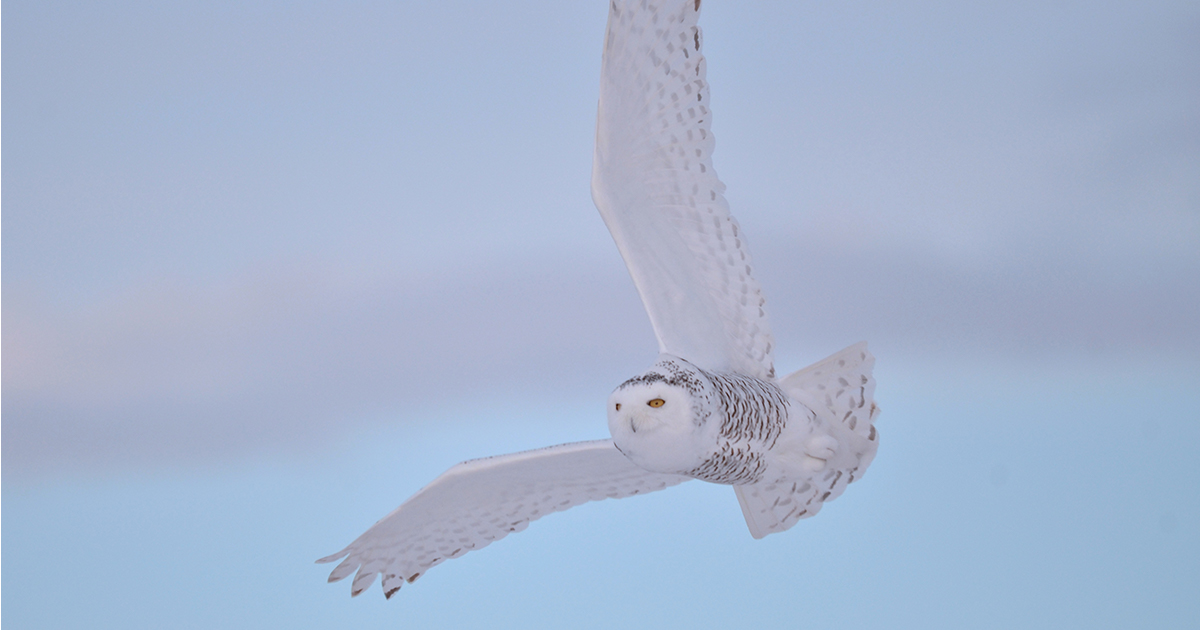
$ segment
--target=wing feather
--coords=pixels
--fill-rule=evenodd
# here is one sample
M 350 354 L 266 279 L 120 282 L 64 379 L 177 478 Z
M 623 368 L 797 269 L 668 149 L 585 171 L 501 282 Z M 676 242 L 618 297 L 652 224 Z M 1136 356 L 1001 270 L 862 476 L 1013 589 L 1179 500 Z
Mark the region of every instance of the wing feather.
M 328 576 L 331 583 L 355 574 L 350 591 L 354 597 L 362 592 L 381 574 L 385 596 L 390 597 L 406 582 L 414 581 L 432 567 L 526 528 L 534 519 L 590 501 L 624 497 L 655 491 L 686 481 L 687 477 L 649 472 L 633 464 L 617 450 L 610 439 L 566 444 L 531 451 L 467 461 L 452 467 L 356 539 L 345 549 L 316 561 L 326 563 L 342 560 Z
M 712 167 L 713 138 L 701 32 L 697 24 L 700 3 L 695 0 L 619 0 L 611 3 L 603 59 L 592 185 L 593 198 L 622 255 L 644 303 L 663 352 L 678 355 L 704 369 L 738 372 L 761 378 L 773 378 L 772 341 L 760 288 L 753 275 L 745 240 L 723 196 L 724 188 Z

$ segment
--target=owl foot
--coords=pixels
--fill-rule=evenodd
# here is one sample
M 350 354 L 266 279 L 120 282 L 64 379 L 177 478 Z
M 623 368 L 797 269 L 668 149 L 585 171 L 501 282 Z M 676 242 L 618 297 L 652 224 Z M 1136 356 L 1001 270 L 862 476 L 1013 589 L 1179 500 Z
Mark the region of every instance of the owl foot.
M 819 435 L 811 438 L 806 442 L 805 447 L 806 454 L 802 464 L 805 469 L 813 472 L 817 472 L 823 470 L 828 459 L 832 458 L 835 453 L 838 446 L 838 441 L 833 437 L 826 435 Z
M 810 438 L 806 443 L 806 451 L 809 456 L 821 459 L 829 459 L 834 455 L 839 444 L 838 440 L 828 435 L 819 435 Z

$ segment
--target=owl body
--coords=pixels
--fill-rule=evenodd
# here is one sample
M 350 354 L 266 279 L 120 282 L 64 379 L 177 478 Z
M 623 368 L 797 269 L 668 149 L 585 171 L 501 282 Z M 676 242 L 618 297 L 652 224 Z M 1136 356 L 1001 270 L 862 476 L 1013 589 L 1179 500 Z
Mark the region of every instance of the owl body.
M 818 370 L 815 378 L 804 377 L 826 361 L 783 379 L 763 379 L 737 373 L 704 370 L 679 357 L 663 353 L 651 368 L 616 387 L 608 402 L 609 429 L 616 447 L 636 464 L 653 472 L 682 475 L 710 482 L 740 486 L 794 482 L 819 482 L 844 477 L 847 484 L 870 462 L 877 445 L 872 422 L 877 411 L 872 398 L 873 382 L 860 374 L 859 364 L 870 356 L 864 350 L 858 361 L 842 361 L 841 370 Z M 862 415 L 864 432 L 856 431 Z M 839 417 L 837 406 L 848 407 Z M 857 388 L 851 386 L 851 379 L 858 380 Z

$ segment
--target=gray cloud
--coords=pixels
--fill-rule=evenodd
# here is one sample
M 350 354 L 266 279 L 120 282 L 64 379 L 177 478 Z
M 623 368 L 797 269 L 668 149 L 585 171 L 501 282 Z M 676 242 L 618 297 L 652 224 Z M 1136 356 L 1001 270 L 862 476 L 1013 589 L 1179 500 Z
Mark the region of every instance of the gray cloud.
M 654 341 L 631 284 L 586 195 L 603 8 L 526 11 L 379 5 L 342 13 L 238 9 L 240 20 L 192 6 L 154 19 L 131 7 L 106 7 L 101 16 L 18 2 L 6 13 L 4 119 L 9 134 L 4 166 L 3 469 L 9 477 L 239 456 L 264 450 L 311 448 L 367 422 L 419 420 L 440 404 L 473 411 L 504 397 L 595 398 L 653 358 Z M 949 4 L 928 15 L 910 7 L 709 6 L 705 18 L 718 141 L 715 162 L 751 244 L 768 297 L 783 370 L 867 338 L 885 363 L 939 355 L 955 360 L 1193 360 L 1200 352 L 1200 145 L 1199 15 L 1188 4 L 977 8 Z
M 537 265 L 503 262 L 455 277 L 404 278 L 382 274 L 368 281 L 333 275 L 267 276 L 223 287 L 152 287 L 66 317 L 40 317 L 26 295 L 9 295 L 5 306 L 3 459 L 6 474 L 34 474 L 65 468 L 204 460 L 272 449 L 310 448 L 366 422 L 419 420 L 441 406 L 486 410 L 489 400 L 604 398 L 610 386 L 652 361 L 656 345 L 627 276 L 615 259 L 600 268 L 557 259 Z M 895 363 L 933 355 L 966 362 L 1006 357 L 1020 360 L 1165 358 L 1184 361 L 1200 352 L 1200 297 L 1182 274 L 1122 287 L 1085 269 L 1029 267 L 1004 273 L 948 268 L 936 261 L 884 256 L 842 256 L 819 249 L 766 239 L 758 260 L 778 340 L 780 369 L 791 369 L 861 338 L 870 339 L 881 361 Z

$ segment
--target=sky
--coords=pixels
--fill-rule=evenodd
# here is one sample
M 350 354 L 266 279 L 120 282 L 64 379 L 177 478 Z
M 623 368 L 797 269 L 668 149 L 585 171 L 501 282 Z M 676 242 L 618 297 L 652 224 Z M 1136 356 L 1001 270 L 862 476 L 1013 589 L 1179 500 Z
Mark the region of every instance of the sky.
M 823 512 L 786 533 L 752 541 L 729 489 L 695 482 L 648 497 L 586 505 L 536 522 L 525 533 L 443 565 L 386 603 L 375 588 L 355 600 L 311 561 L 339 548 L 449 466 L 465 459 L 608 435 L 602 406 L 611 388 L 654 361 L 654 334 L 588 192 L 605 3 L 300 3 L 8 2 L 3 37 L 3 409 L 3 620 L 21 627 L 227 627 L 432 624 L 467 627 L 814 625 L 840 627 L 1184 627 L 1200 614 L 1192 595 L 1200 584 L 1200 465 L 1190 452 L 1200 426 L 1200 11 L 1194 3 L 711 3 L 701 16 L 717 142 L 713 160 L 756 262 L 784 374 L 865 338 L 876 355 L 881 447 L 869 474 Z

